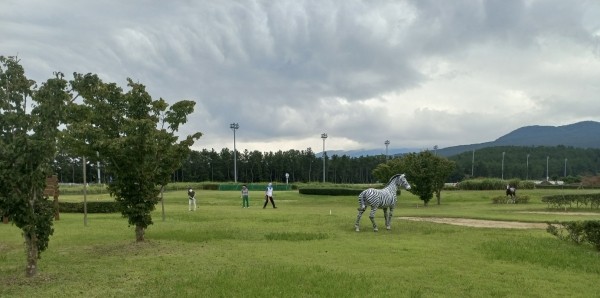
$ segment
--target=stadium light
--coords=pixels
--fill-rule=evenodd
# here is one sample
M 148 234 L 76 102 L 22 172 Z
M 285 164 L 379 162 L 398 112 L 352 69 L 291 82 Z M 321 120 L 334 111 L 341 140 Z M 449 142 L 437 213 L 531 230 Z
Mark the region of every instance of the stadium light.
M 323 151 L 322 155 L 323 159 L 323 183 L 325 183 L 325 150 L 325 140 L 328 136 L 327 137 L 327 133 L 323 133 L 322 132 L 321 137 L 323 141 Z
M 239 124 L 237 123 L 233 123 L 229 125 L 231 126 L 229 127 L 233 130 L 234 138 L 234 150 L 233 154 L 234 158 L 234 182 L 237 183 L 237 178 L 236 155 L 236 130 L 239 129 Z

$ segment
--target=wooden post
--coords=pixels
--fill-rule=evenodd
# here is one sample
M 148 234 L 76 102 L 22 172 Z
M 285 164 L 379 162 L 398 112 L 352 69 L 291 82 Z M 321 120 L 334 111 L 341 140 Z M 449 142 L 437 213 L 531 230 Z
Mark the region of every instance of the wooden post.
M 55 220 L 59 220 L 60 218 L 59 207 L 59 200 L 58 202 L 59 192 L 58 177 L 55 175 L 51 176 L 46 178 L 46 187 L 44 190 L 44 196 L 48 197 L 52 196 L 54 201 L 54 212 L 55 210 L 54 216 Z

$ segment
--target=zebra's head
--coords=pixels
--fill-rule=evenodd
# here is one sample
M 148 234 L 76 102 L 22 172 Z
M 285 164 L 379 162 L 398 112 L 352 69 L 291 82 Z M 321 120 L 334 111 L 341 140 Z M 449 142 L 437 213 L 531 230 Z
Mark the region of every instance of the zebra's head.
M 391 182 L 395 180 L 396 185 L 404 187 L 406 190 L 410 190 L 412 188 L 406 179 L 405 174 L 396 174 L 390 179 L 390 183 Z

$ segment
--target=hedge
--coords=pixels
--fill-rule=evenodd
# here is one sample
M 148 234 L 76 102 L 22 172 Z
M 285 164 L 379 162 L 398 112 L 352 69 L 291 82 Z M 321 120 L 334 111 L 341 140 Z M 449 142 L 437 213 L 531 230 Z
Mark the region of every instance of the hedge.
M 509 180 L 495 179 L 490 178 L 488 179 L 473 179 L 465 180 L 457 184 L 456 187 L 462 190 L 505 190 L 507 184 L 514 185 L 517 189 L 535 189 L 535 184 L 531 181 L 523 181 L 516 179 Z
M 600 208 L 600 193 L 594 194 L 570 194 L 560 195 L 546 196 L 542 197 L 542 202 L 547 203 L 549 208 L 555 208 L 564 209 L 568 207 L 571 208 L 575 203 L 578 208 L 581 206 L 590 206 L 590 210 L 596 208 L 596 209 Z
M 300 188 L 299 191 L 300 194 L 311 195 L 317 195 L 338 196 L 357 196 L 363 191 L 362 189 L 340 188 Z
M 121 211 L 119 203 L 115 201 L 99 201 L 97 202 L 87 202 L 87 213 L 118 213 Z M 62 213 L 84 213 L 84 206 L 83 202 L 59 202 L 59 211 Z

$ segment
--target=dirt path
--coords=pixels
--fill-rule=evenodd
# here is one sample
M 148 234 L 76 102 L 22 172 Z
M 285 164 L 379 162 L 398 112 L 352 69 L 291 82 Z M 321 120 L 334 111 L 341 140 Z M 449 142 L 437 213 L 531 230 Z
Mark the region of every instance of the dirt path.
M 449 218 L 427 217 L 400 217 L 398 218 L 403 220 L 418 221 L 423 221 L 439 223 L 456 225 L 473 227 L 494 228 L 522 229 L 544 229 L 547 227 L 547 223 L 532 223 L 520 222 L 502 221 L 482 220 L 459 218 Z
M 523 211 L 517 213 L 526 213 L 543 214 L 547 214 L 566 215 L 583 215 L 596 216 L 600 216 L 600 213 L 588 212 L 559 212 L 533 211 Z
M 525 229 L 545 229 L 548 225 L 545 223 L 531 223 L 523 222 L 505 221 L 483 220 L 460 218 L 450 218 L 428 217 L 399 217 L 399 219 L 414 221 L 423 221 L 439 223 L 456 225 L 473 227 L 496 228 Z M 560 215 L 579 215 L 600 216 L 600 213 L 588 212 L 546 212 L 524 211 L 519 213 L 555 214 Z

